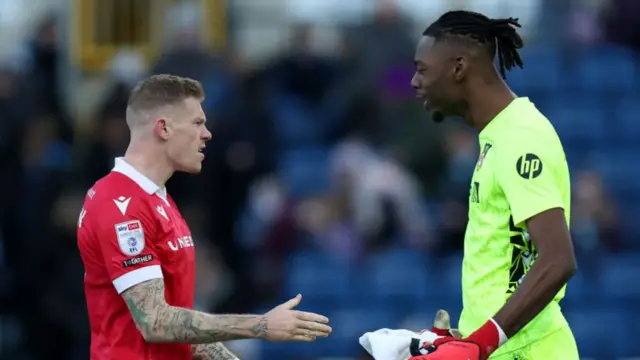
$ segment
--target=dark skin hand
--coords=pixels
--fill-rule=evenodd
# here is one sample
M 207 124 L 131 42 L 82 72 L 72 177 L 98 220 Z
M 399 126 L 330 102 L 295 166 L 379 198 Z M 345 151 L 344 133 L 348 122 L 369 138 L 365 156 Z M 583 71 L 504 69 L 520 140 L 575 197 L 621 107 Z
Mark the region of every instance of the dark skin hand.
M 498 323 L 509 338 L 514 335 L 539 314 L 553 299 L 560 290 L 576 272 L 577 266 L 570 234 L 564 215 L 563 209 L 555 208 L 543 212 L 527 220 L 527 229 L 532 240 L 538 251 L 538 257 L 519 287 L 507 302 L 495 316 L 494 320 Z

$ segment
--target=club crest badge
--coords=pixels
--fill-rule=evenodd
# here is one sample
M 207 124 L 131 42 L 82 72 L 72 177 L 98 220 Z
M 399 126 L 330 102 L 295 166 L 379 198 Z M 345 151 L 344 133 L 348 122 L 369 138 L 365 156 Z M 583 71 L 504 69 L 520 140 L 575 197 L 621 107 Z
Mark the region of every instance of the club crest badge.
M 486 156 L 489 150 L 491 149 L 492 145 L 491 143 L 486 143 L 483 148 L 483 149 L 480 154 L 476 165 L 476 171 L 480 169 L 482 166 L 484 162 Z

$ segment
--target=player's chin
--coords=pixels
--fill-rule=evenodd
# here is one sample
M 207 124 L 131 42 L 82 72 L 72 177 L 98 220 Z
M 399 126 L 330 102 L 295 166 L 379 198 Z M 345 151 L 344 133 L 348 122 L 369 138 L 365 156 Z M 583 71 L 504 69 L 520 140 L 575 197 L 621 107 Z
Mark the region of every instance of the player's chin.
M 187 173 L 194 174 L 199 174 L 202 170 L 202 162 L 204 158 L 204 156 L 200 156 L 192 161 L 191 161 L 187 164 L 183 164 L 182 169 L 182 171 Z
M 195 165 L 184 168 L 183 172 L 185 172 L 191 174 L 199 174 L 202 170 L 202 165 L 200 164 L 196 165 Z

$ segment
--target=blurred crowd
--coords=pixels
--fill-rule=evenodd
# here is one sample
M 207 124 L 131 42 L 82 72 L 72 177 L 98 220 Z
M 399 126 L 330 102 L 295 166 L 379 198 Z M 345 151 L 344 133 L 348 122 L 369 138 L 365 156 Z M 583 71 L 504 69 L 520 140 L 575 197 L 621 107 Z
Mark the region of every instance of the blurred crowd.
M 83 268 L 75 243 L 76 222 L 85 190 L 112 168 L 114 157 L 125 153 L 129 133 L 124 118 L 128 92 L 139 79 L 151 73 L 169 73 L 201 80 L 207 95 L 204 104 L 214 138 L 208 145 L 203 172 L 198 176 L 176 174 L 167 185 L 190 225 L 198 250 L 197 307 L 206 311 L 239 313 L 260 311 L 302 291 L 311 309 L 337 314 L 338 338 L 310 348 L 247 345 L 238 350 L 242 359 L 310 359 L 320 356 L 361 356 L 355 335 L 367 326 L 394 327 L 411 318 L 415 327 L 426 327 L 408 314 L 414 310 L 428 317 L 439 307 L 459 312 L 459 260 L 466 221 L 469 177 L 478 155 L 475 133 L 457 121 L 434 124 L 414 97 L 410 83 L 415 42 L 430 16 L 407 12 L 386 0 L 369 15 L 341 26 L 315 26 L 313 16 L 322 13 L 310 7 L 293 25 L 287 48 L 256 66 L 247 66 L 232 45 L 216 53 L 199 47 L 195 28 L 184 27 L 167 38 L 164 54 L 148 67 L 134 51 L 123 51 L 112 60 L 110 89 L 98 104 L 89 122 L 80 127 L 74 113 L 62 100 L 63 76 L 59 69 L 65 55 L 56 14 L 45 17 L 35 28 L 22 62 L 0 61 L 0 186 L 5 190 L 0 201 L 0 357 L 18 360 L 54 358 L 87 359 L 89 337 L 82 284 Z M 634 0 L 586 1 L 476 1 L 465 2 L 467 6 L 490 15 L 525 16 L 527 25 L 523 75 L 514 75 L 514 88 L 558 117 L 549 116 L 566 142 L 574 185 L 573 231 L 581 271 L 573 291 L 570 283 L 567 307 L 576 314 L 574 329 L 585 355 L 596 357 L 603 348 L 612 356 L 640 356 L 636 344 L 592 344 L 591 340 L 615 328 L 630 333 L 640 329 L 640 284 L 628 274 L 640 269 L 640 232 L 635 217 L 640 214 L 640 184 L 636 184 L 639 126 L 637 111 L 639 101 L 617 114 L 619 99 L 640 99 L 640 74 L 635 51 L 640 51 L 640 34 L 633 29 L 640 19 L 640 3 Z M 592 90 L 576 82 L 565 86 L 570 71 L 559 70 L 558 78 L 535 87 L 527 80 L 528 60 L 552 56 L 558 69 L 577 69 L 592 49 L 603 49 L 634 72 L 615 79 L 621 68 L 602 61 L 591 69 L 607 82 L 606 95 L 597 80 Z M 602 269 L 616 269 L 627 265 L 617 274 L 615 294 L 594 288 Z M 433 278 L 442 278 L 450 294 L 430 293 Z M 599 334 L 593 321 L 614 318 L 625 324 L 612 323 Z M 430 0 L 431 11 L 442 11 L 453 5 Z M 585 301 L 588 290 L 601 295 Z M 551 102 L 562 98 L 559 111 Z M 562 125 L 565 116 L 576 121 Z

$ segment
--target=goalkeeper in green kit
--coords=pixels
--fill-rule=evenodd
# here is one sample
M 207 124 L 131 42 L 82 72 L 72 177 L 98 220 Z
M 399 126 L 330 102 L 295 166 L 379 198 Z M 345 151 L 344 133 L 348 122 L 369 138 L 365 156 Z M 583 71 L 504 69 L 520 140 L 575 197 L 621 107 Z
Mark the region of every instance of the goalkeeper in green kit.
M 459 116 L 479 131 L 480 155 L 471 179 L 469 201 L 469 217 L 464 242 L 464 258 L 462 266 L 463 306 L 459 327 L 462 338 L 444 336 L 414 354 L 413 360 L 494 360 L 579 360 L 578 350 L 572 333 L 558 303 L 565 295 L 565 285 L 576 271 L 576 263 L 568 225 L 570 216 L 570 176 L 563 147 L 553 126 L 528 98 L 515 96 L 503 80 L 507 71 L 514 67 L 523 65 L 518 50 L 524 45 L 516 31 L 517 19 L 490 19 L 481 14 L 464 11 L 453 11 L 445 14 L 427 28 L 417 47 L 415 58 L 416 71 L 411 84 L 437 123 L 449 116 Z M 499 65 L 497 70 L 493 59 L 497 57 Z

